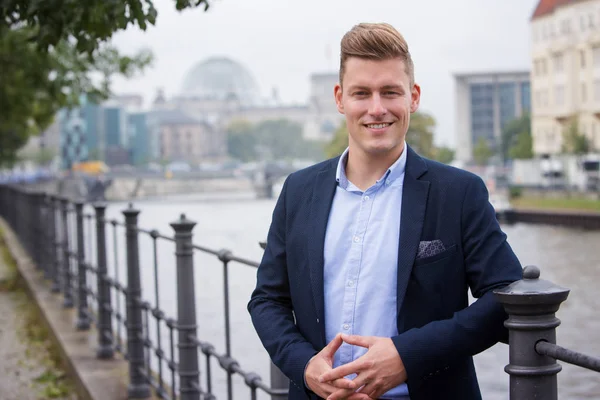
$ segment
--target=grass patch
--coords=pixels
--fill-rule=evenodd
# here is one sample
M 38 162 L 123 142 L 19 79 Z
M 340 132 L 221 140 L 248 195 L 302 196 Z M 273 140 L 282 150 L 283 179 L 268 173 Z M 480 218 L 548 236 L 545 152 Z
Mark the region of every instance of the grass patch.
M 25 367 L 29 364 L 33 364 L 37 367 L 42 367 L 43 372 L 33 380 L 32 385 L 38 391 L 39 399 L 75 399 L 73 386 L 62 368 L 58 350 L 50 339 L 50 335 L 45 324 L 41 323 L 42 317 L 37 307 L 28 296 L 17 272 L 16 263 L 6 245 L 2 229 L 0 229 L 0 262 L 6 265 L 9 272 L 0 282 L 0 291 L 9 292 L 17 304 L 17 311 L 22 318 L 18 330 L 19 336 L 26 346 L 25 359 L 18 362 Z
M 520 197 L 511 199 L 511 205 L 515 208 L 542 209 L 569 210 L 593 211 L 600 212 L 600 200 L 580 197 L 561 198 L 539 197 L 532 197 L 529 196 L 525 197 Z

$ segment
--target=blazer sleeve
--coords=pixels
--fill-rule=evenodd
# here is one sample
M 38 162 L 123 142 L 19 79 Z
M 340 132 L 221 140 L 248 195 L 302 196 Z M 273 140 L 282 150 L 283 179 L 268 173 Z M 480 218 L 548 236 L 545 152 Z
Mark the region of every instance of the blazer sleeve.
M 295 324 L 291 299 L 286 260 L 286 195 L 289 182 L 289 176 L 284 185 L 274 210 L 271 224 L 267 237 L 267 243 L 263 257 L 257 272 L 257 282 L 256 287 L 251 296 L 248 307 L 253 324 L 263 345 L 266 349 L 275 365 L 290 379 L 291 383 L 304 391 L 304 370 L 308 362 L 317 352 L 298 330 Z
M 522 270 L 519 262 L 506 240 L 506 236 L 501 230 L 494 210 L 489 202 L 487 189 L 480 177 L 475 177 L 466 185 L 465 194 L 462 202 L 461 219 L 462 244 L 467 278 L 473 295 L 477 300 L 466 308 L 455 313 L 451 319 L 434 321 L 420 328 L 411 329 L 392 338 L 406 369 L 409 385 L 419 386 L 427 376 L 447 368 L 456 360 L 474 355 L 490 347 L 502 339 L 506 340 L 506 330 L 503 324 L 507 316 L 501 304 L 497 302 L 492 290 L 504 286 L 522 278 Z

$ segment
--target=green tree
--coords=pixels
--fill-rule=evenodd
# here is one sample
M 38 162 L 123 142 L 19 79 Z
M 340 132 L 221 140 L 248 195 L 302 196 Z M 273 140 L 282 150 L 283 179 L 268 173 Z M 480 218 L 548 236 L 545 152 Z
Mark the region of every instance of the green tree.
M 579 119 L 576 117 L 571 120 L 571 121 L 567 127 L 563 132 L 563 141 L 562 150 L 566 153 L 580 155 L 585 154 L 589 152 L 591 147 L 588 138 L 584 134 L 580 133 L 579 128 Z
M 416 152 L 422 156 L 434 159 L 436 151 L 433 140 L 433 131 L 436 124 L 435 120 L 432 115 L 417 111 L 411 115 L 409 127 L 406 136 L 406 141 Z
M 335 132 L 333 137 L 331 141 L 325 145 L 325 153 L 326 157 L 331 158 L 341 155 L 348 146 L 348 134 L 346 122 L 344 119 L 340 125 Z
M 228 153 L 232 157 L 241 161 L 246 162 L 254 160 L 257 158 L 256 139 L 253 125 L 246 121 L 234 121 L 226 128 Z
M 110 40 L 114 33 L 127 29 L 131 25 L 136 25 L 144 31 L 149 24 L 154 25 L 157 17 L 157 11 L 153 4 L 153 0 L 88 0 L 84 1 L 68 0 L 5 0 L 0 2 L 0 32 L 21 27 L 34 28 L 28 36 L 28 41 L 36 45 L 39 50 L 48 51 L 62 43 L 68 41 L 74 43 L 77 52 L 92 55 L 106 42 Z M 209 0 L 173 0 L 178 11 L 203 5 L 207 11 L 209 4 Z
M 531 133 L 529 129 L 523 131 L 517 135 L 516 142 L 510 147 L 508 155 L 512 159 L 530 159 L 534 157 L 533 150 L 533 142 Z
M 77 105 L 84 94 L 92 100 L 106 99 L 110 94 L 111 78 L 116 74 L 122 74 L 128 77 L 150 64 L 152 57 L 149 51 L 143 50 L 133 55 L 122 55 L 108 43 L 114 33 L 125 29 L 131 24 L 136 24 L 143 29 L 156 21 L 156 11 L 150 0 L 91 0 L 82 2 L 71 0 L 5 0 L 0 2 L 0 99 L 0 166 L 12 165 L 17 159 L 16 151 L 27 142 L 29 136 L 40 132 L 49 125 L 59 109 Z M 200 5 L 208 6 L 208 1 L 175 0 L 175 6 L 179 10 Z M 97 76 L 102 78 L 98 83 Z
M 482 137 L 480 137 L 477 142 L 473 150 L 473 156 L 475 163 L 479 166 L 486 166 L 493 154 L 493 152 L 487 140 Z
M 227 129 L 229 154 L 234 158 L 244 161 L 249 161 L 267 158 L 278 159 L 306 158 L 316 160 L 323 159 L 323 152 L 321 144 L 317 142 L 305 140 L 302 135 L 302 126 L 295 122 L 284 119 L 262 121 L 254 125 L 244 121 L 234 121 Z
M 447 164 L 451 163 L 454 159 L 455 155 L 455 151 L 453 149 L 446 147 L 438 147 L 435 152 L 434 159 L 442 163 Z
M 517 145 L 520 140 L 522 142 L 518 145 L 518 149 L 519 158 L 531 158 L 531 156 L 525 157 L 528 153 L 533 153 L 531 140 L 529 142 L 531 148 L 522 147 L 527 145 L 527 136 L 531 138 L 531 119 L 529 113 L 525 113 L 520 117 L 508 122 L 502 129 L 501 142 L 501 156 L 504 161 L 514 158 L 511 154 L 511 149 Z
M 19 157 L 23 160 L 29 161 L 39 166 L 47 166 L 53 161 L 56 156 L 55 152 L 53 150 L 46 148 L 38 147 L 37 149 L 33 149 L 28 151 L 19 153 Z

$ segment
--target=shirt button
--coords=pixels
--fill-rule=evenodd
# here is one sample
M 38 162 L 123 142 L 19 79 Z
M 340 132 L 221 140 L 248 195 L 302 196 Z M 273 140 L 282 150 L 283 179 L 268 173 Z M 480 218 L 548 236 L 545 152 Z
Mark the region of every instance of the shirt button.
M 354 236 L 353 241 L 356 243 L 360 242 L 360 237 L 358 236 Z
M 349 324 L 344 324 L 343 327 L 344 330 L 348 330 L 350 328 Z
M 368 196 L 369 195 L 363 197 L 364 202 L 365 201 L 367 201 L 371 198 Z
M 354 285 L 354 281 L 350 280 L 350 282 L 349 280 L 347 284 L 348 286 L 349 287 L 353 287 Z
M 389 181 L 391 180 L 386 180 L 385 184 L 389 186 L 391 182 Z

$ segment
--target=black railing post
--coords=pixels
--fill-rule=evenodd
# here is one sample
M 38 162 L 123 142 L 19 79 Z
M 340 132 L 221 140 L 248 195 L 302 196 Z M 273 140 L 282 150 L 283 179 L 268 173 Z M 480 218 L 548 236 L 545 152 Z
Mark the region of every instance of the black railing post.
M 509 363 L 504 369 L 510 376 L 510 400 L 527 400 L 534 399 L 557 400 L 557 374 L 561 371 L 561 367 L 554 358 L 538 354 L 536 350 L 536 343 L 543 341 L 556 344 L 556 329 L 560 324 L 560 320 L 554 316 L 559 308 L 561 303 L 566 300 L 570 290 L 555 285 L 550 282 L 539 279 L 540 271 L 536 266 L 526 266 L 523 272 L 523 279 L 505 287 L 494 291 L 499 301 L 504 307 L 510 317 L 504 322 L 509 331 Z
M 44 277 L 49 280 L 51 279 L 52 247 L 53 240 L 52 236 L 50 232 L 50 221 L 51 205 L 48 194 L 44 193 L 42 197 L 43 210 L 44 210 L 43 214 L 42 229 L 43 241 L 40 250 L 42 254 L 41 262 L 44 273 Z
M 200 380 L 198 347 L 195 341 L 197 333 L 195 299 L 194 272 L 194 254 L 192 238 L 192 231 L 196 223 L 189 220 L 182 214 L 179 220 L 170 224 L 175 231 L 177 279 L 178 331 L 179 371 L 180 383 L 180 400 L 200 400 L 200 395 L 199 378 Z
M 70 234 L 69 229 L 69 200 L 65 198 L 60 199 L 61 205 L 62 234 L 63 258 L 63 272 L 62 277 L 64 300 L 63 306 L 66 308 L 70 308 L 74 307 L 73 294 L 73 286 L 71 268 L 71 258 L 69 238 Z
M 137 223 L 139 211 L 130 204 L 128 208 L 122 212 L 125 217 L 126 229 L 127 286 L 126 296 L 127 344 L 129 364 L 129 375 L 130 381 L 128 389 L 129 398 L 146 398 L 150 396 L 150 387 L 144 376 L 145 360 L 141 295 L 142 295 L 139 259 L 139 247 Z
M 99 346 L 97 352 L 97 358 L 104 359 L 112 358 L 114 354 L 112 325 L 111 314 L 111 304 L 110 287 L 108 281 L 107 259 L 106 252 L 105 217 L 106 206 L 103 204 L 94 204 L 96 220 L 97 258 L 97 292 L 98 306 L 97 325 Z
M 54 293 L 60 293 L 60 260 L 59 256 L 60 240 L 58 229 L 58 220 L 57 216 L 59 200 L 56 196 L 49 196 L 49 202 L 50 224 L 49 229 L 51 236 L 51 278 L 53 282 L 51 291 Z
M 78 330 L 89 330 L 91 320 L 88 307 L 87 294 L 87 288 L 85 254 L 84 223 L 83 208 L 85 204 L 81 201 L 75 202 L 76 222 L 77 248 L 78 290 L 78 317 L 76 325 Z
M 21 209 L 22 214 L 20 216 L 23 221 L 23 229 L 22 236 L 20 239 L 29 256 L 30 260 L 34 261 L 33 260 L 32 247 L 32 227 L 31 223 L 32 219 L 31 211 L 32 207 L 31 200 L 31 194 L 27 188 L 21 188 L 21 194 L 22 198 L 20 203 Z
M 34 207 L 35 234 L 34 241 L 34 250 L 35 254 L 34 258 L 38 269 L 43 270 L 44 256 L 45 220 L 45 213 L 44 209 L 45 205 L 45 195 L 42 191 L 35 194 Z

